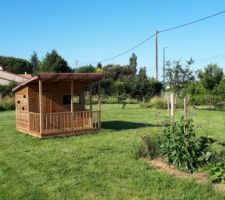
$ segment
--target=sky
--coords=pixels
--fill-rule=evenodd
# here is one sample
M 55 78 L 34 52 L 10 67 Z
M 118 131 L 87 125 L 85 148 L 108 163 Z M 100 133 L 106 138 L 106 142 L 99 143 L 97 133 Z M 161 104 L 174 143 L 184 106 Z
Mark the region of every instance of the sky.
M 56 0 L 0 0 L 1 13 L 0 22 L 0 55 L 17 57 L 29 59 L 33 51 L 37 52 L 40 59 L 48 52 L 55 48 L 61 56 L 66 59 L 71 67 L 75 67 L 76 60 L 80 60 L 79 65 L 95 62 L 118 54 L 134 46 L 151 35 L 156 31 L 182 24 L 194 20 L 225 10 L 225 0 L 171 0 L 169 1 L 163 0 Z M 225 14 L 214 18 L 179 29 L 159 34 L 159 68 L 160 78 L 162 75 L 163 58 L 162 57 L 163 47 L 167 47 L 166 52 L 166 60 L 180 59 L 183 63 L 191 57 L 197 62 L 192 67 L 193 70 L 201 69 L 209 63 L 216 63 L 225 70 Z M 155 46 L 154 38 L 128 54 L 101 64 L 127 64 L 132 53 L 134 52 L 138 58 L 138 68 L 146 66 L 148 76 L 155 76 Z

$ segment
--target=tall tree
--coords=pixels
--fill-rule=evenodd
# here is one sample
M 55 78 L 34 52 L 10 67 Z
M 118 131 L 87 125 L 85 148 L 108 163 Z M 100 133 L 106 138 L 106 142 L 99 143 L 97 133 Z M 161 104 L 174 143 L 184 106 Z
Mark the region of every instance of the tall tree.
M 131 68 L 133 75 L 135 75 L 137 71 L 137 56 L 133 53 L 129 60 L 129 67 Z
M 37 53 L 34 51 L 33 52 L 33 53 L 30 58 L 30 60 L 32 67 L 32 72 L 33 74 L 37 74 L 39 70 L 39 65 L 40 61 L 39 61 Z
M 24 59 L 19 58 L 11 57 L 0 56 L 0 66 L 4 67 L 3 68 L 3 70 L 14 73 L 19 74 L 24 74 L 25 72 L 30 73 L 32 73 L 32 66 L 30 62 Z
M 207 90 L 209 97 L 209 103 L 211 108 L 212 103 L 211 98 L 212 93 L 214 89 L 221 81 L 223 77 L 223 72 L 222 68 L 218 67 L 218 65 L 216 64 L 210 64 L 203 70 L 201 70 L 198 72 L 198 76 L 203 87 Z
M 48 52 L 43 60 L 42 64 L 41 65 L 41 71 L 46 72 L 71 72 L 71 69 L 68 65 L 67 61 L 60 56 L 57 52 L 56 50 L 52 50 L 52 52 L 50 53 Z

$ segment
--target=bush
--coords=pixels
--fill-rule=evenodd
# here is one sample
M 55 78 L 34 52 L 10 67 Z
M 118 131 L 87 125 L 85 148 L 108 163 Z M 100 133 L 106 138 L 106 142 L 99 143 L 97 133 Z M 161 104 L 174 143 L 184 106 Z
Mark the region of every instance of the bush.
M 143 103 L 141 105 L 141 107 L 149 108 L 162 109 L 167 109 L 167 97 L 162 97 L 156 96 L 149 101 L 151 102 Z M 183 108 L 184 104 L 183 103 L 183 99 L 177 98 L 176 107 L 179 108 Z
M 14 110 L 15 108 L 15 102 L 14 98 L 7 97 L 3 99 L 0 101 L 0 111 Z
M 153 98 L 149 101 L 151 102 L 142 103 L 141 106 L 141 107 L 150 108 L 162 109 L 166 109 L 167 107 L 167 102 L 166 98 L 157 96 Z
M 159 134 L 154 133 L 154 134 L 149 135 L 145 134 L 146 135 L 141 136 L 141 139 L 137 147 L 135 154 L 136 158 L 145 157 L 150 157 L 151 159 L 156 157 L 160 155 L 161 154 L 160 149 L 161 140 L 162 140 Z
M 173 124 L 168 127 L 164 129 L 164 139 L 161 146 L 163 155 L 169 163 L 173 164 L 177 167 L 185 171 L 192 172 L 199 167 L 210 162 L 213 158 L 213 154 L 210 146 L 215 141 L 208 137 L 203 136 L 198 138 L 196 136 L 194 129 L 193 121 L 191 119 L 186 122 L 182 116 L 180 121 Z

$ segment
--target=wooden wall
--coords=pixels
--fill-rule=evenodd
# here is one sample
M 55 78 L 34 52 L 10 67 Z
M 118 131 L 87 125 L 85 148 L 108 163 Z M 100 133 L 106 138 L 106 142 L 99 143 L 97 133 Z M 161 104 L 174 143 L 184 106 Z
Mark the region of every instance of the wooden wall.
M 28 87 L 26 87 L 16 92 L 15 96 L 16 112 L 16 124 L 17 130 L 26 131 L 28 130 L 29 122 L 29 109 L 28 102 L 29 104 L 28 97 Z
M 65 112 L 69 112 L 70 110 L 70 104 L 68 105 L 64 105 L 63 102 L 63 96 L 66 95 L 70 95 L 71 91 L 70 90 L 70 83 L 69 81 L 66 81 L 62 82 L 43 82 L 43 111 L 44 113 Z M 38 84 L 34 84 L 29 86 L 28 92 L 29 96 L 29 108 L 30 112 L 39 112 Z M 81 99 L 81 103 L 79 104 L 74 104 L 74 111 L 81 111 L 85 109 L 85 104 L 84 91 L 85 87 L 84 83 L 74 82 L 74 95 L 80 95 Z

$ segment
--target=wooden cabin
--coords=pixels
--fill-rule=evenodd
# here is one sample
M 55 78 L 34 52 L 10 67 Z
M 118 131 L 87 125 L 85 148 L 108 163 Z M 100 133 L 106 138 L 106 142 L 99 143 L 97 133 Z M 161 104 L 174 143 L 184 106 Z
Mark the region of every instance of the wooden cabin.
M 92 131 L 98 131 L 101 127 L 100 85 L 100 81 L 104 74 L 94 73 L 41 73 L 31 79 L 22 83 L 12 90 L 15 94 L 16 108 L 16 127 L 18 131 L 32 135 L 40 138 L 59 135 L 75 135 Z M 98 105 L 96 110 L 92 110 L 92 97 L 91 86 L 94 82 L 98 82 Z M 89 92 L 89 107 L 85 109 L 85 93 Z

